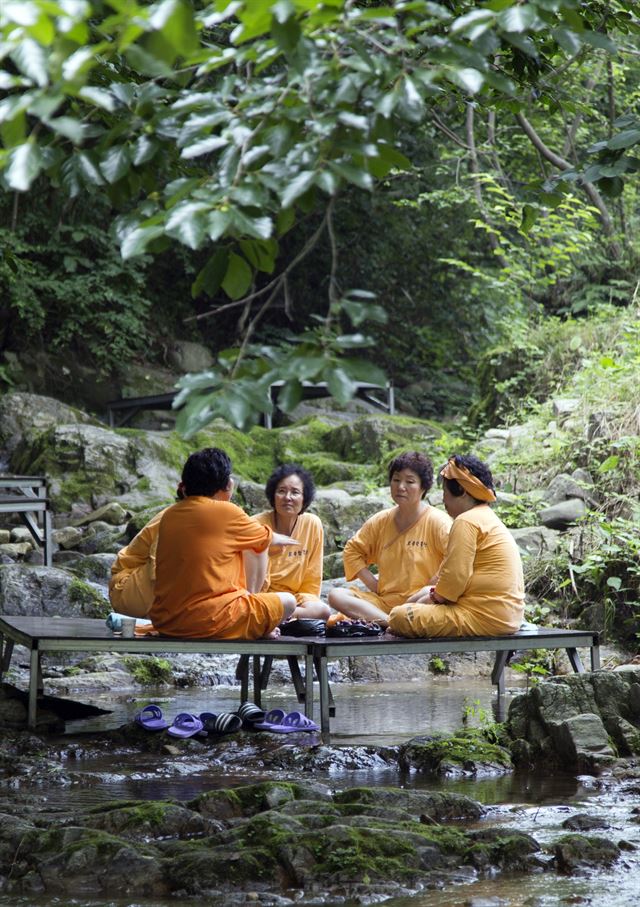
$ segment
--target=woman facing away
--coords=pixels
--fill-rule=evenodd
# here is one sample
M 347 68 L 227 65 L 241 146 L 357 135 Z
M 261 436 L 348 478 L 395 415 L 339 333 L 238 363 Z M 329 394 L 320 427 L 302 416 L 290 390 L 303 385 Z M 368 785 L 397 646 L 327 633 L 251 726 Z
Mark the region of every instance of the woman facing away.
M 475 456 L 452 456 L 441 470 L 444 506 L 453 519 L 445 558 L 434 586 L 430 584 L 408 599 L 407 603 L 393 609 L 389 619 L 389 630 L 398 636 L 417 637 L 439 637 L 508 635 L 517 631 L 523 619 L 524 607 L 524 585 L 521 559 L 512 535 L 488 505 L 496 499 L 492 475 L 488 467 Z
M 183 498 L 165 511 L 160 519 L 156 559 L 155 593 L 149 616 L 155 630 L 165 635 L 186 638 L 255 639 L 278 634 L 277 626 L 292 614 L 296 604 L 294 596 L 285 592 L 262 593 L 249 591 L 245 569 L 246 562 L 258 588 L 263 585 L 268 565 L 268 548 L 272 543 L 297 546 L 297 542 L 259 523 L 230 501 L 233 489 L 230 460 L 225 452 L 217 448 L 206 448 L 188 457 L 182 472 Z
M 329 594 L 329 604 L 346 617 L 379 622 L 383 627 L 388 624 L 389 614 L 395 606 L 409 600 L 410 596 L 435 578 L 446 551 L 451 519 L 444 513 L 428 504 L 424 499 L 433 482 L 433 465 L 425 455 L 415 451 L 401 454 L 390 463 L 388 473 L 391 496 L 395 505 L 372 516 L 347 543 L 343 555 L 346 580 L 360 579 L 366 587 L 366 591 L 354 587 L 333 589 Z M 377 564 L 377 576 L 370 568 Z
M 291 537 L 300 543 L 297 547 L 272 546 L 269 551 L 268 573 L 262 592 L 287 592 L 295 597 L 296 607 L 293 613 L 293 618 L 309 618 L 325 620 L 330 616 L 330 608 L 320 600 L 322 578 L 324 537 L 322 523 L 318 517 L 307 511 L 315 496 L 315 487 L 311 474 L 297 464 L 285 464 L 276 468 L 265 484 L 265 494 L 272 508 L 255 516 L 256 520 L 276 532 Z

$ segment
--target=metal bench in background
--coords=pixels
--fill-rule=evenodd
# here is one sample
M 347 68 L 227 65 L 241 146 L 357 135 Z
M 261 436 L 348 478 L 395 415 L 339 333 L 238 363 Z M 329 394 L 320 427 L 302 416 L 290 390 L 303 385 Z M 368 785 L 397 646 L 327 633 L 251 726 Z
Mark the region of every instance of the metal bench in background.
M 129 397 L 111 401 L 107 403 L 108 422 L 111 427 L 123 427 L 140 411 L 162 411 L 171 410 L 178 390 L 171 392 L 139 397 Z M 355 396 L 391 415 L 395 415 L 395 403 L 394 388 L 392 382 L 382 385 L 361 382 L 356 385 Z M 315 383 L 303 381 L 303 399 L 317 399 L 331 396 L 326 382 Z M 278 381 L 270 385 L 271 398 L 276 409 L 279 392 L 284 385 L 285 381 Z M 273 427 L 272 413 L 263 416 L 264 426 L 269 429 Z M 384 393 L 386 399 L 381 399 L 380 391 Z
M 9 513 L 18 514 L 28 529 L 33 539 L 43 551 L 44 562 L 46 566 L 52 566 L 51 512 L 49 506 L 47 481 L 45 477 L 39 476 L 24 476 L 0 475 L 0 513 Z

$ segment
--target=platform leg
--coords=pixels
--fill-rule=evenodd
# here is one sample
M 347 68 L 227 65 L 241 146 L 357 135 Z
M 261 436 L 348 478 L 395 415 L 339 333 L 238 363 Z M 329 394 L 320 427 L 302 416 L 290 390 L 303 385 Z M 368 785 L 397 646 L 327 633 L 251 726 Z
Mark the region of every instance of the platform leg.
M 329 690 L 328 673 L 328 665 L 326 656 L 318 656 L 314 660 L 319 680 L 320 702 L 321 732 L 321 738 L 323 743 L 330 744 L 330 738 Z
M 307 653 L 305 657 L 305 692 L 304 696 L 305 710 L 305 715 L 311 720 L 313 720 L 314 704 L 313 681 L 314 668 L 313 661 L 313 657 L 311 653 Z
M 30 656 L 30 672 L 29 685 L 27 727 L 35 731 L 37 723 L 37 703 L 38 689 L 42 682 L 42 677 L 40 659 L 40 652 L 36 649 L 32 649 Z
M 52 550 L 53 546 L 52 537 L 52 528 L 51 511 L 45 510 L 43 517 L 43 554 L 45 566 L 50 567 L 52 566 Z
M 263 690 L 267 689 L 273 662 L 273 656 L 265 656 L 263 662 L 260 677 L 260 689 Z
M 330 685 L 327 679 L 328 698 L 328 702 L 329 714 L 331 717 L 335 716 L 335 702 Z M 320 671 L 319 656 L 314 656 L 314 662 L 318 679 L 320 679 Z
M 298 662 L 297 656 L 287 656 L 292 682 L 296 691 L 297 701 L 300 703 L 304 703 L 306 699 L 306 683 L 302 676 Z
M 240 681 L 241 689 L 241 704 L 249 700 L 248 689 L 249 667 L 249 655 L 241 655 L 239 658 L 235 675 L 236 679 Z
M 590 649 L 591 665 L 591 671 L 598 671 L 601 669 L 600 654 L 600 647 L 598 641 L 594 641 Z
M 509 659 L 514 652 L 507 650 L 496 652 L 496 655 L 494 665 L 491 676 L 492 683 L 497 686 L 497 691 L 499 696 L 503 696 L 505 692 L 504 670 L 507 664 Z
M 579 673 L 580 674 L 585 673 L 585 669 L 576 648 L 566 648 L 566 652 L 575 673 Z
M 254 703 L 259 707 L 261 707 L 261 680 L 260 655 L 254 655 L 252 659 L 253 661 L 253 675 L 254 697 Z

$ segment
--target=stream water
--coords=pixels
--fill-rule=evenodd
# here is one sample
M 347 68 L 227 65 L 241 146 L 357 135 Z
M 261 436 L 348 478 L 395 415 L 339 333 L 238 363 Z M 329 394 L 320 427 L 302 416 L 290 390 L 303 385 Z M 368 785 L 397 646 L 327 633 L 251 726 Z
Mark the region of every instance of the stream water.
M 441 890 L 422 892 L 385 901 L 387 907 L 562 907 L 574 904 L 613 907 L 631 907 L 640 901 L 640 822 L 633 809 L 640 811 L 640 787 L 620 797 L 620 783 L 606 776 L 591 778 L 542 770 L 481 779 L 435 780 L 414 774 L 403 776 L 372 756 L 368 747 L 394 746 L 417 735 L 460 728 L 464 717 L 475 725 L 495 719 L 498 701 L 485 680 L 436 680 L 423 687 L 415 683 L 334 686 L 338 713 L 332 720 L 332 745 L 345 746 L 349 759 L 328 760 L 326 770 L 313 769 L 313 778 L 337 788 L 365 785 L 441 788 L 469 795 L 490 809 L 484 824 L 510 826 L 533 835 L 541 844 L 559 836 L 563 819 L 580 812 L 605 819 L 609 830 L 596 832 L 633 845 L 613 867 L 570 878 L 550 873 L 476 880 L 462 874 L 458 883 Z M 107 714 L 69 724 L 67 733 L 57 740 L 63 754 L 63 767 L 72 784 L 40 786 L 15 791 L 15 803 L 26 797 L 48 812 L 89 806 L 115 799 L 174 799 L 186 801 L 207 790 L 270 779 L 301 780 L 290 769 L 257 767 L 245 735 L 225 742 L 225 757 L 216 759 L 214 771 L 206 757 L 166 757 L 139 752 L 135 747 L 118 759 L 117 766 L 108 751 L 101 752 L 84 745 L 98 731 L 127 725 L 143 704 L 156 701 L 169 719 L 180 711 L 194 712 L 235 710 L 239 692 L 232 688 L 177 690 L 144 696 L 92 696 L 93 704 L 112 710 Z M 173 907 L 176 901 L 13 897 L 0 894 L 0 907 Z M 291 711 L 299 707 L 287 687 L 275 687 L 268 692 L 266 705 Z M 180 907 L 194 907 L 204 902 L 181 898 Z M 4 810 L 13 796 L 10 791 L 3 791 Z M 276 896 L 273 905 L 294 903 Z M 273 748 L 283 745 L 279 738 Z

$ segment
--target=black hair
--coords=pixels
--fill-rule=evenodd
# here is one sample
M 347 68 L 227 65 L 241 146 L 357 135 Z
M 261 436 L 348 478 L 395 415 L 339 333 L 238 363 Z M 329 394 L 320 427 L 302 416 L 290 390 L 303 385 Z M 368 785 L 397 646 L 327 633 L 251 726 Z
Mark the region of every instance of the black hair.
M 185 495 L 190 496 L 198 495 L 210 497 L 219 491 L 225 490 L 229 484 L 232 468 L 230 459 L 225 451 L 214 447 L 203 449 L 190 455 L 183 468 L 182 475 L 182 483 Z
M 495 493 L 495 489 L 492 475 L 488 466 L 478 458 L 472 455 L 454 455 L 452 459 L 457 467 L 466 469 L 477 478 L 489 489 Z M 443 477 L 443 483 L 454 497 L 460 497 L 465 493 L 465 489 L 454 479 Z M 470 495 L 477 504 L 486 504 L 488 501 L 478 499 Z
M 315 496 L 315 487 L 313 479 L 310 473 L 298 464 L 282 464 L 275 469 L 267 481 L 265 487 L 265 494 L 272 508 L 275 508 L 275 495 L 276 489 L 280 482 L 284 479 L 294 475 L 298 476 L 302 482 L 303 488 L 303 501 L 302 512 L 306 511 L 312 502 Z
M 411 451 L 399 455 L 390 462 L 388 469 L 388 481 L 391 482 L 394 473 L 407 469 L 411 470 L 419 476 L 422 490 L 422 496 L 423 498 L 433 485 L 433 465 L 430 459 L 424 455 L 416 451 Z

